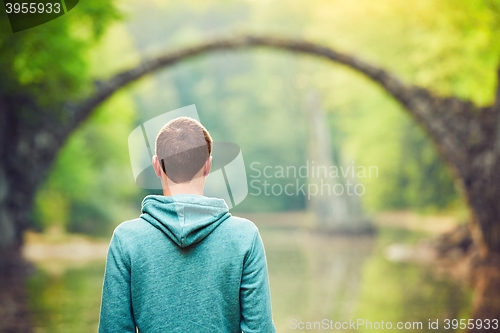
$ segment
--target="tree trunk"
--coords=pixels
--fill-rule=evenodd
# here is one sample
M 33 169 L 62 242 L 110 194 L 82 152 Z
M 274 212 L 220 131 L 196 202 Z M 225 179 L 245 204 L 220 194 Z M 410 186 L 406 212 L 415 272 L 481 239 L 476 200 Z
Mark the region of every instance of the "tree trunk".
M 5 174 L 4 168 L 0 166 L 0 275 L 0 332 L 11 333 L 28 333 L 32 332 L 32 328 L 27 305 L 26 292 L 24 285 L 29 266 L 24 260 L 21 255 L 22 238 L 20 225 L 19 221 L 25 220 L 27 214 L 31 208 L 30 202 L 23 209 L 16 204 L 15 198 L 19 197 L 16 190 L 9 189 L 9 182 Z
M 475 323 L 479 319 L 482 324 L 481 327 L 475 327 L 467 331 L 476 333 L 483 332 L 491 332 L 497 330 L 492 330 L 492 320 L 496 319 L 500 321 L 500 265 L 500 256 L 494 255 L 490 255 L 487 259 L 481 261 L 475 270 L 474 277 L 475 291 L 474 289 L 473 310 L 470 317 Z M 490 328 L 488 329 L 485 323 L 490 322 Z
M 5 247 L 1 250 L 0 269 L 0 332 L 7 333 L 29 333 L 33 332 L 32 325 L 27 304 L 27 298 L 25 286 L 25 280 L 30 267 L 20 256 L 20 247 L 16 245 L 11 247 Z
M 475 289 L 474 294 L 473 309 L 470 319 L 481 319 L 483 323 L 487 320 L 496 319 L 500 321 L 500 172 L 500 108 L 498 104 L 500 99 L 497 99 L 497 104 L 491 108 L 484 109 L 480 116 L 483 123 L 483 131 L 488 134 L 485 143 L 486 149 L 470 149 L 470 153 L 473 157 L 467 167 L 469 173 L 464 176 L 464 184 L 467 200 L 471 208 L 472 222 L 471 227 L 474 243 L 478 250 L 480 257 L 474 272 Z M 492 332 L 487 329 L 483 327 L 467 330 L 471 332 Z
M 28 310 L 26 290 L 24 286 L 27 275 L 32 270 L 32 266 L 25 261 L 21 254 L 23 242 L 23 232 L 29 227 L 35 194 L 38 187 L 46 177 L 51 164 L 62 144 L 63 140 L 55 140 L 56 136 L 62 132 L 55 130 L 51 130 L 50 124 L 56 128 L 58 123 L 48 116 L 44 116 L 42 112 L 36 108 L 31 100 L 24 96 L 13 96 L 5 97 L 0 90 L 0 332 L 33 332 Z M 30 110 L 34 113 L 28 116 L 23 111 Z

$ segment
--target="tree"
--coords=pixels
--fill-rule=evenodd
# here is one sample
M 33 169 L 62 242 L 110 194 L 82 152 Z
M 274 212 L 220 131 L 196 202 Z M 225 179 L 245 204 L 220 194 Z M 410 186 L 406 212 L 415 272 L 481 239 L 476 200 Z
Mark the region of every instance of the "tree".
M 31 327 L 25 303 L 24 278 L 26 267 L 20 258 L 20 249 L 22 242 L 22 233 L 30 224 L 34 201 L 34 193 L 45 178 L 55 156 L 69 134 L 70 127 L 64 126 L 67 116 L 61 106 L 68 98 L 76 98 L 90 82 L 90 74 L 85 57 L 89 49 L 97 42 L 107 26 L 119 16 L 112 0 L 90 0 L 78 5 L 79 9 L 41 26 L 13 34 L 9 26 L 5 11 L 0 12 L 0 117 L 0 319 L 0 332 L 31 332 Z
M 91 114 L 93 110 L 122 87 L 148 74 L 205 53 L 223 50 L 234 50 L 252 47 L 265 47 L 310 55 L 347 66 L 374 81 L 404 106 L 417 122 L 421 124 L 436 145 L 440 154 L 452 171 L 462 188 L 471 210 L 471 226 L 475 243 L 485 264 L 500 257 L 500 207 L 497 202 L 500 197 L 500 175 L 494 171 L 500 169 L 500 88 L 494 105 L 479 108 L 471 102 L 454 97 L 439 97 L 426 89 L 404 83 L 394 75 L 382 69 L 367 63 L 356 57 L 336 51 L 330 48 L 301 40 L 286 39 L 252 36 L 238 37 L 217 39 L 191 47 L 167 53 L 143 62 L 137 67 L 118 73 L 109 80 L 97 82 L 94 91 L 86 98 L 60 103 L 60 112 L 55 113 L 44 109 L 44 105 L 17 95 L 3 95 L 0 104 L 1 129 L 0 145 L 2 162 L 0 172 L 2 183 L 0 202 L 2 214 L 0 222 L 0 244 L 3 259 L 13 257 L 13 253 L 18 253 L 22 242 L 22 233 L 29 225 L 29 212 L 32 206 L 35 191 L 47 173 L 58 151 L 72 131 L 76 128 Z M 475 318 L 485 318 L 484 308 L 478 307 Z M 500 309 L 488 307 L 488 311 L 498 316 Z

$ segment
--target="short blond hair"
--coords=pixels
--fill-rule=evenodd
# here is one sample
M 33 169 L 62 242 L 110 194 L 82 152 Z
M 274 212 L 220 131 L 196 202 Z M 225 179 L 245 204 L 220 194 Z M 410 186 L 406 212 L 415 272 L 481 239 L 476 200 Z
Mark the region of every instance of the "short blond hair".
M 163 126 L 156 138 L 155 146 L 155 152 L 162 166 L 163 170 L 169 179 L 176 183 L 183 183 L 192 180 L 207 160 L 212 151 L 212 139 L 208 131 L 201 123 L 194 119 L 189 117 L 180 117 L 172 120 Z

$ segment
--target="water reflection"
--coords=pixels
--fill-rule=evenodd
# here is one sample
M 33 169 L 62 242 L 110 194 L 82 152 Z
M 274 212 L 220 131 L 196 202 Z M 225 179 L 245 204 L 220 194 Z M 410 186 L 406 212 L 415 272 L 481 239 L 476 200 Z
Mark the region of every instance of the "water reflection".
M 61 333 L 65 332 L 78 333 L 97 332 L 103 274 L 104 274 L 104 261 L 101 260 L 78 268 L 70 268 L 62 272 L 54 273 L 50 270 L 40 269 L 28 281 L 29 298 L 33 320 L 37 333 Z
M 355 302 L 359 293 L 363 264 L 370 255 L 374 244 L 373 238 L 367 237 L 356 238 L 352 237 L 345 238 L 329 236 L 300 230 L 260 230 L 266 246 L 272 291 L 275 324 L 280 332 L 285 332 L 289 327 L 289 321 L 295 318 L 300 321 L 320 320 L 324 318 L 335 320 L 352 317 L 356 309 Z
M 274 317 L 278 332 L 292 332 L 303 331 L 312 332 L 325 330 L 307 330 L 293 329 L 290 321 L 311 322 L 327 319 L 337 322 L 361 319 L 372 322 L 423 322 L 423 332 L 427 331 L 428 320 L 439 320 L 441 329 L 432 331 L 439 332 L 453 332 L 442 328 L 444 318 L 466 318 L 470 310 L 471 292 L 444 278 L 440 278 L 427 269 L 417 265 L 389 262 L 382 255 L 386 246 L 392 243 L 412 243 L 420 236 L 412 232 L 391 228 L 382 228 L 375 237 L 335 237 L 311 232 L 303 229 L 266 228 L 260 227 L 261 233 L 266 247 L 270 277 Z M 28 281 L 32 311 L 38 332 L 64 333 L 95 332 L 97 328 L 104 262 L 100 260 L 81 267 L 74 267 L 55 273 L 42 267 Z M 345 331 L 371 332 L 376 330 L 363 327 Z
M 316 331 L 324 333 L 325 329 L 299 329 L 299 322 L 306 327 L 308 323 L 321 322 L 326 318 L 334 329 L 325 331 L 345 331 L 368 332 L 378 331 L 374 328 L 383 321 L 386 327 L 388 322 L 395 327 L 399 322 L 422 323 L 422 331 L 428 331 L 429 319 L 434 322 L 439 319 L 439 328 L 435 332 L 451 332 L 443 327 L 444 319 L 466 318 L 470 311 L 471 291 L 447 279 L 436 276 L 429 269 L 413 264 L 393 263 L 386 260 L 382 255 L 386 246 L 394 242 L 415 242 L 421 235 L 404 230 L 382 228 L 375 238 L 365 237 L 335 237 L 313 233 L 303 230 L 261 230 L 267 248 L 273 301 L 274 319 L 279 332 Z M 353 328 L 335 330 L 335 323 L 352 321 L 363 320 L 364 325 Z M 371 328 L 367 322 L 372 323 Z

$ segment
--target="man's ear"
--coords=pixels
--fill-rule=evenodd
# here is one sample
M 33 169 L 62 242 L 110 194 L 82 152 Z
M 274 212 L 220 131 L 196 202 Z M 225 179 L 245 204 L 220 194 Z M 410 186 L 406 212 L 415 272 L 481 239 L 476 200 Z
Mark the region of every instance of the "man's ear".
M 212 156 L 209 156 L 209 157 L 205 163 L 203 167 L 203 176 L 206 177 L 209 175 L 212 164 Z
M 162 178 L 162 175 L 163 171 L 159 160 L 157 155 L 154 155 L 152 158 L 152 163 L 155 173 L 156 174 L 158 178 Z

